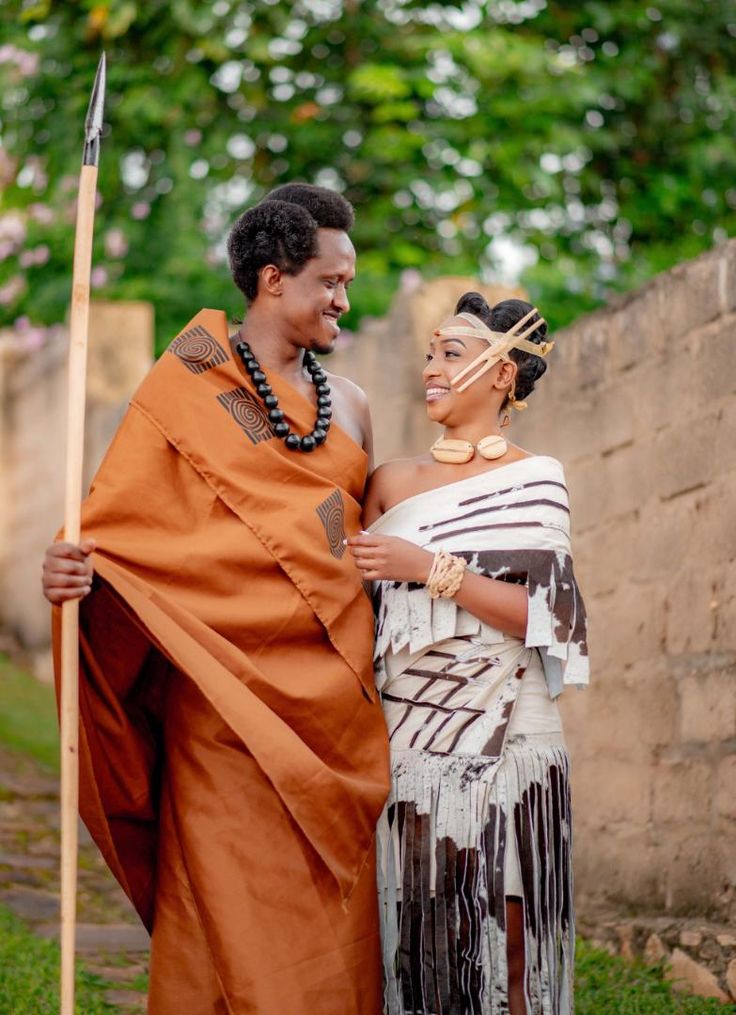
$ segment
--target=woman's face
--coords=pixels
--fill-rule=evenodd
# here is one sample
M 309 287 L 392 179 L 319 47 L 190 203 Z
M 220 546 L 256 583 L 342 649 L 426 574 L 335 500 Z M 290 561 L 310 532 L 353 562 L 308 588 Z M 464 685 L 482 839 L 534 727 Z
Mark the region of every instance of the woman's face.
M 488 348 L 488 343 L 481 339 L 468 336 L 456 337 L 444 337 L 435 333 L 430 340 L 425 367 L 423 371 L 427 416 L 436 423 L 455 425 L 472 422 L 476 418 L 485 420 L 498 411 L 503 395 L 502 391 L 497 391 L 498 398 L 493 398 L 500 371 L 505 365 L 499 362 L 460 393 L 450 383 L 452 379 Z M 444 321 L 439 330 L 452 326 L 467 327 L 467 322 L 462 318 L 454 317 Z

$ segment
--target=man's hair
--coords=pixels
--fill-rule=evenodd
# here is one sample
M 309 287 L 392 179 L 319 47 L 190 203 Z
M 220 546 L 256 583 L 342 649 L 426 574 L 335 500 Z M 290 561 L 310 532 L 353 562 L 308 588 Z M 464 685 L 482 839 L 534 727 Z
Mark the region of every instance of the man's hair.
M 298 183 L 284 184 L 270 192 L 261 202 L 241 215 L 230 232 L 227 245 L 230 266 L 233 279 L 250 304 L 256 297 L 258 289 L 258 273 L 266 264 L 274 264 L 287 274 L 296 275 L 318 251 L 317 232 L 318 228 L 330 228 L 348 232 L 354 224 L 354 209 L 341 195 L 320 186 Z

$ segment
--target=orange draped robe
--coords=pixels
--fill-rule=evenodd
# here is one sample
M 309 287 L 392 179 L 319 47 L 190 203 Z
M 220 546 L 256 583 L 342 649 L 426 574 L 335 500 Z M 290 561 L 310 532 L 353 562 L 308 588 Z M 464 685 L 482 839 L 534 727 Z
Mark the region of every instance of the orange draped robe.
M 80 605 L 80 812 L 110 866 L 152 934 L 149 1010 L 156 1015 L 377 1015 L 381 1010 L 381 971 L 375 876 L 374 831 L 389 785 L 387 736 L 372 678 L 372 610 L 342 539 L 360 529 L 360 502 L 368 466 L 364 452 L 335 425 L 325 444 L 312 454 L 292 453 L 273 435 L 261 404 L 230 355 L 225 314 L 202 310 L 175 340 L 139 388 L 94 481 L 83 509 L 82 535 L 96 539 L 94 591 Z M 270 380 L 293 430 L 309 432 L 314 408 L 279 377 Z M 55 610 L 55 639 L 58 659 L 59 611 Z

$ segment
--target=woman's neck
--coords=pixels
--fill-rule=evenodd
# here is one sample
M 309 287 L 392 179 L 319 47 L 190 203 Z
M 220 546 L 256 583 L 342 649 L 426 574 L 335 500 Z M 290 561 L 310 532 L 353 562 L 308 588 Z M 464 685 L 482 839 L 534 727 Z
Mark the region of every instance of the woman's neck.
M 488 420 L 484 423 L 465 423 L 452 426 L 445 426 L 443 435 L 446 439 L 470 441 L 473 445 L 477 445 L 480 440 L 489 435 L 501 435 L 501 429 L 500 422 L 496 417 L 495 421 Z

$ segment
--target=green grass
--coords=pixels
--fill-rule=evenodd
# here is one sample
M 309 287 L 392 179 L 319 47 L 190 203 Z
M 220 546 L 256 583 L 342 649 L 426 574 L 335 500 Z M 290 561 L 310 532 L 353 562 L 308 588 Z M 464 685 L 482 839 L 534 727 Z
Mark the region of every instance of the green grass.
M 576 982 L 576 1015 L 724 1015 L 729 1009 L 715 1001 L 675 994 L 663 979 L 661 968 L 627 963 L 579 940 L 577 951 Z M 58 1010 L 59 948 L 54 942 L 38 939 L 4 907 L 0 906 L 0 1012 L 15 1015 L 54 1015 Z M 116 1011 L 104 1001 L 104 991 L 111 986 L 100 978 L 79 968 L 77 979 L 77 1012 L 92 1015 Z M 131 983 L 127 989 L 146 989 L 146 978 L 142 976 L 139 982 Z
M 661 966 L 647 967 L 640 963 L 629 964 L 619 957 L 613 957 L 579 939 L 576 952 L 576 1015 L 717 1015 L 724 1015 L 734 1009 L 715 1000 L 689 996 L 673 992 L 670 984 L 664 980 Z
M 35 937 L 25 926 L 4 907 L 0 905 L 0 1012 L 7 1015 L 57 1015 L 59 1008 L 59 948 L 55 942 Z M 81 1015 L 99 1015 L 117 1010 L 104 1001 L 104 991 L 112 985 L 78 967 L 76 986 L 76 1011 Z
M 32 757 L 53 774 L 59 772 L 59 735 L 54 690 L 40 682 L 10 662 L 4 654 L 0 655 L 0 743 L 9 748 Z

